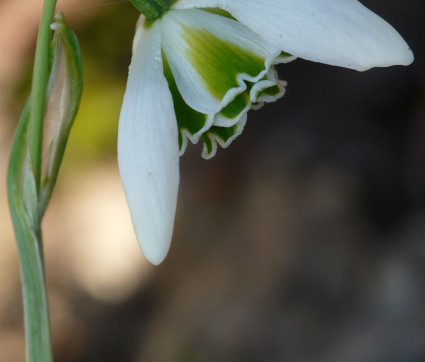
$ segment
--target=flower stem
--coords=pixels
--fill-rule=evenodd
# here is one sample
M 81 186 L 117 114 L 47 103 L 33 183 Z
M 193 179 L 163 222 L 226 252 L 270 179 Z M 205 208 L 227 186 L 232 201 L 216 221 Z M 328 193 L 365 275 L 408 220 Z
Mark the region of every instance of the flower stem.
M 52 362 L 52 357 L 48 305 L 45 277 L 42 238 L 41 231 L 41 215 L 38 208 L 40 189 L 41 161 L 43 137 L 43 127 L 46 105 L 46 100 L 50 66 L 50 49 L 51 31 L 50 26 L 53 18 L 57 0 L 45 0 L 39 30 L 34 65 L 31 97 L 24 110 L 19 123 L 12 148 L 9 165 L 8 176 L 8 192 L 10 209 L 18 246 L 22 283 L 25 331 L 26 335 L 26 348 L 27 362 Z
M 17 129 L 12 148 L 8 172 L 8 189 L 9 205 L 17 242 L 20 261 L 23 297 L 24 319 L 26 338 L 26 346 L 27 362 L 48 362 L 52 361 L 47 295 L 45 284 L 45 277 L 41 233 L 37 211 L 37 197 L 35 183 L 32 173 L 27 145 L 27 138 L 29 123 L 29 102 L 27 102 Z

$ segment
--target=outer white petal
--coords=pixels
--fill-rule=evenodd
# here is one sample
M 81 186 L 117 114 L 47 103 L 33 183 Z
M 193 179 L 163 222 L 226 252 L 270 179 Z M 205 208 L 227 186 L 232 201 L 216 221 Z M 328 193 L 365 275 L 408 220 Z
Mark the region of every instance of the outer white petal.
M 305 59 L 359 70 L 366 70 L 372 67 L 382 67 L 394 65 L 409 65 L 413 60 L 413 55 L 408 46 L 395 29 L 381 18 L 366 8 L 356 0 L 180 0 L 174 4 L 174 8 L 211 7 L 217 7 L 227 11 L 242 23 L 272 43 L 280 46 L 283 51 Z
M 185 101 L 189 106 L 199 112 L 206 114 L 213 114 L 218 112 L 238 94 L 246 89 L 245 80 L 255 82 L 262 78 L 267 73 L 270 66 L 280 53 L 279 48 L 267 42 L 255 33 L 235 20 L 200 10 L 193 9 L 182 11 L 169 11 L 162 19 L 163 35 L 162 46 L 179 90 Z M 226 54 L 221 54 L 221 42 L 225 42 L 242 51 L 247 52 L 246 61 L 250 61 L 248 52 L 262 60 L 260 65 L 264 70 L 254 76 L 235 72 L 234 76 L 237 80 L 238 85 L 227 90 L 227 93 L 216 95 L 208 87 L 217 83 L 223 82 L 225 78 L 219 76 L 227 72 L 232 72 L 234 69 Z M 199 44 L 193 45 L 190 41 L 202 39 L 197 35 L 202 32 L 214 36 L 216 40 L 212 41 L 207 37 Z M 218 76 L 212 80 L 210 75 L 205 78 L 205 73 L 209 68 L 213 72 L 219 69 Z M 227 69 L 221 66 L 227 62 Z
M 135 39 L 133 56 L 130 68 L 128 81 L 120 117 L 118 143 L 118 156 L 120 172 L 126 197 L 139 243 L 146 258 L 153 264 L 160 264 L 169 250 L 172 234 L 176 205 L 179 180 L 179 153 L 177 129 L 177 124 L 172 99 L 167 82 L 163 74 L 163 69 L 160 44 L 161 40 L 161 26 L 159 20 L 148 29 L 144 29 L 143 25 L 139 25 Z

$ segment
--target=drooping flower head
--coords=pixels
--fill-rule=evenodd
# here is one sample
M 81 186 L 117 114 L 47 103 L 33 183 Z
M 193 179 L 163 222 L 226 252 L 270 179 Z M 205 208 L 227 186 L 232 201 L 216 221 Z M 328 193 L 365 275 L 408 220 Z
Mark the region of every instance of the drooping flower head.
M 129 0 L 143 13 L 137 27 L 133 45 L 133 56 L 119 124 L 118 153 L 120 171 L 136 234 L 146 259 L 157 265 L 165 258 L 171 242 L 179 181 L 179 155 L 183 154 L 189 140 L 193 143 L 204 142 L 202 157 L 211 158 L 216 152 L 217 146 L 226 147 L 242 132 L 250 108 L 256 109 L 268 102 L 274 101 L 284 94 L 286 83 L 278 79 L 274 65 L 291 61 L 298 57 L 309 60 L 362 71 L 374 67 L 409 64 L 414 60 L 411 51 L 399 34 L 386 22 L 355 0 Z

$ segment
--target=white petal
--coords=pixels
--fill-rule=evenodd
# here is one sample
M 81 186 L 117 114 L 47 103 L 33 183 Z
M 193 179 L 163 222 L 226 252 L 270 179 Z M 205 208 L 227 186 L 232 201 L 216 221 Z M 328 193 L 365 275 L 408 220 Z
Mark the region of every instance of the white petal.
M 382 67 L 394 65 L 409 65 L 413 60 L 413 55 L 406 43 L 393 27 L 355 0 L 180 0 L 174 4 L 174 8 L 211 7 L 217 7 L 227 11 L 242 23 L 272 43 L 280 46 L 283 51 L 308 60 L 360 70 L 366 70 L 372 67 Z
M 269 67 L 280 53 L 280 49 L 266 42 L 259 36 L 235 20 L 197 9 L 189 10 L 171 10 L 162 19 L 163 33 L 162 46 L 179 90 L 185 101 L 188 105 L 197 111 L 206 114 L 213 114 L 218 112 L 238 94 L 244 91 L 246 87 L 244 80 L 255 82 L 262 78 L 267 72 Z M 256 71 L 255 75 L 243 73 L 251 67 Z M 251 66 L 255 63 L 261 70 Z M 229 60 L 229 56 L 234 58 Z
M 146 258 L 153 264 L 160 264 L 169 250 L 172 234 L 177 198 L 179 179 L 179 153 L 176 118 L 174 112 L 173 103 L 166 79 L 164 78 L 160 44 L 161 40 L 161 27 L 159 20 L 147 30 L 140 24 L 135 38 L 134 51 L 127 86 L 120 117 L 118 143 L 118 157 L 121 176 L 134 227 L 139 243 Z

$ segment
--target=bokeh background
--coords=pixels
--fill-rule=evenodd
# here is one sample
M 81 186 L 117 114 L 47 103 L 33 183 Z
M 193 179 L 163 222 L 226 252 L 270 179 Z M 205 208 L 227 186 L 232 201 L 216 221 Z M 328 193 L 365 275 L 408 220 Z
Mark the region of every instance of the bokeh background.
M 157 268 L 146 263 L 135 239 L 118 174 L 116 156 L 117 122 L 125 85 L 137 12 L 126 2 L 70 0 L 59 0 L 57 9 L 62 10 L 81 41 L 85 87 L 80 111 L 72 132 L 59 180 L 43 225 L 55 361 L 149 361 L 331 361 L 425 361 L 425 29 L 423 21 L 425 6 L 424 0 L 366 0 L 362 2 L 390 22 L 403 35 L 415 53 L 416 61 L 412 66 L 377 69 L 361 73 L 300 60 L 277 67 L 282 79 L 289 81 L 285 98 L 258 111 L 251 111 L 245 131 L 227 150 L 220 149 L 212 161 L 200 159 L 201 145 L 190 146 L 181 160 L 181 183 L 173 243 L 167 260 Z M 0 362 L 24 361 L 24 336 L 18 259 L 7 206 L 5 178 L 8 156 L 17 119 L 28 94 L 41 0 L 0 0 Z

